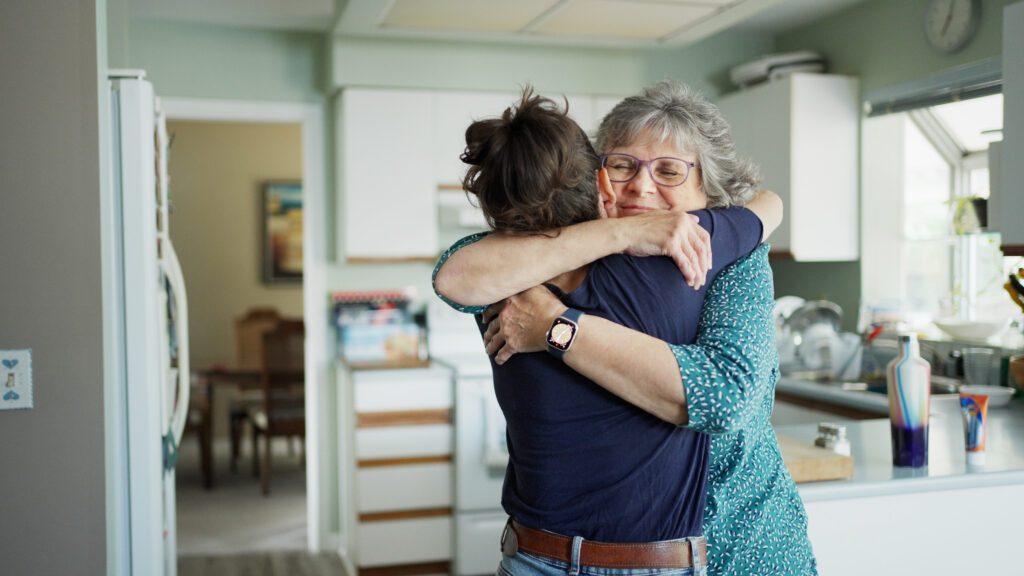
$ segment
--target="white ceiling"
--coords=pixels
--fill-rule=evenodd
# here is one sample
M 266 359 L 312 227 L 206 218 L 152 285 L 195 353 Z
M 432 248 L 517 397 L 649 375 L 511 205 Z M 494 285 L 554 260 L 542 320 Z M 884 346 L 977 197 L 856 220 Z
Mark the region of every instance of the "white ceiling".
M 779 33 L 839 11 L 864 0 L 173 0 L 130 0 L 134 17 L 151 20 L 178 21 L 231 26 L 296 30 L 333 30 L 337 35 L 385 38 L 403 37 L 457 40 L 603 46 L 680 46 L 694 42 L 729 28 L 748 31 Z

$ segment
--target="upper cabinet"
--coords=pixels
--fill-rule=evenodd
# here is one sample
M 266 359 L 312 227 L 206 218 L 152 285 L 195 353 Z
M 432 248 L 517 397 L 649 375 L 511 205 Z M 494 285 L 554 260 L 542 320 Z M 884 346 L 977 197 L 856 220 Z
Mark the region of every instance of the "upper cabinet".
M 437 257 L 436 188 L 431 152 L 433 144 L 432 100 L 430 92 L 362 89 L 350 89 L 343 91 L 339 107 L 337 180 L 343 191 L 338 197 L 339 223 L 343 231 L 343 252 L 349 261 L 381 261 L 422 258 L 427 259 Z
M 1021 216 L 1024 212 L 1024 188 L 1020 184 L 1024 179 L 1024 121 L 1024 58 L 1018 56 L 1024 52 L 1024 2 L 1004 7 L 1003 26 L 1003 143 L 990 145 L 990 173 L 992 180 L 989 214 L 990 227 L 1001 233 L 1004 253 L 1008 255 L 1024 255 L 1024 226 L 1021 222 Z
M 349 261 L 429 260 L 437 257 L 439 249 L 450 245 L 453 231 L 439 228 L 439 221 L 453 220 L 477 229 L 483 220 L 463 212 L 473 209 L 460 189 L 467 166 L 459 159 L 466 147 L 465 130 L 473 121 L 498 117 L 520 97 L 514 93 L 437 91 L 351 88 L 342 92 L 338 107 L 338 180 L 340 189 L 338 205 L 339 251 Z M 568 104 L 569 113 L 588 134 L 594 134 L 601 118 L 619 99 L 586 95 L 548 95 L 561 106 Z M 453 230 L 460 238 L 465 231 Z M 458 218 L 444 218 L 453 213 Z
M 467 166 L 459 159 L 466 146 L 465 131 L 473 121 L 499 117 L 505 109 L 514 103 L 516 96 L 511 93 L 461 92 L 436 92 L 430 94 L 433 112 L 432 127 L 434 138 L 433 146 L 428 150 L 432 155 L 435 182 L 443 186 L 460 187 Z
M 849 261 L 858 259 L 858 174 L 857 163 L 859 108 L 857 79 L 843 76 L 814 74 L 794 74 L 784 78 L 722 97 L 718 104 L 731 127 L 738 154 L 755 162 L 761 170 L 763 187 L 779 194 L 785 203 L 785 216 L 782 224 L 769 239 L 774 253 L 790 256 L 798 261 Z

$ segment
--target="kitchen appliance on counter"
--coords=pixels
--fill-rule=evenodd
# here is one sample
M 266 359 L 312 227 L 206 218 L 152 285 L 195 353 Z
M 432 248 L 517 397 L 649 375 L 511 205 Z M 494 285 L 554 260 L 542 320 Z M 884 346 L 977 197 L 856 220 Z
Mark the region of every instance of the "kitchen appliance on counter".
M 429 348 L 432 359 L 452 368 L 455 406 L 454 422 L 455 430 L 455 517 L 453 574 L 460 576 L 493 573 L 501 558 L 499 543 L 507 517 L 501 506 L 501 495 L 508 458 L 504 419 L 495 395 L 490 360 L 485 352 L 481 336 L 473 316 L 455 311 L 441 301 L 435 301 L 428 304 Z

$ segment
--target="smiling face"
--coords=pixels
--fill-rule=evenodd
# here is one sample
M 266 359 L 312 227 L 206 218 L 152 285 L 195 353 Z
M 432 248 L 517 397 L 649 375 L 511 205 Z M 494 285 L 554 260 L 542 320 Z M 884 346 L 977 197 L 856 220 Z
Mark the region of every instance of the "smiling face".
M 680 210 L 687 211 L 701 209 L 707 207 L 707 198 L 701 186 L 700 169 L 698 165 L 689 170 L 689 175 L 683 184 L 672 187 L 661 185 L 653 181 L 647 167 L 641 167 L 633 178 L 627 182 L 612 182 L 616 195 L 617 215 L 621 217 L 639 214 L 655 210 Z M 604 151 L 605 154 L 628 154 L 642 161 L 646 161 L 666 157 L 678 158 L 688 162 L 697 163 L 696 153 L 681 150 L 673 143 L 660 141 L 649 138 L 641 138 L 631 145 L 617 147 Z

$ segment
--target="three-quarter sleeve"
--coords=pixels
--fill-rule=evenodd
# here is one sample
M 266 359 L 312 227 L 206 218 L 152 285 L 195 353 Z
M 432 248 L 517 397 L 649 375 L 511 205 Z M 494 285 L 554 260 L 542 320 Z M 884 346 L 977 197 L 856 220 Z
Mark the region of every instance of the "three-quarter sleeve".
M 478 241 L 487 236 L 491 232 L 479 232 L 465 237 L 457 241 L 450 247 L 442 253 L 433 271 L 431 280 L 433 289 L 436 295 L 444 302 L 456 310 L 462 312 L 472 314 L 477 314 L 481 313 L 485 310 L 486 306 L 466 306 L 458 303 L 444 296 L 437 291 L 436 282 L 436 278 L 441 268 L 451 256 L 457 251 Z
M 720 273 L 706 295 L 702 311 L 697 341 L 694 345 L 670 346 L 678 363 L 686 397 L 689 420 L 687 426 L 699 431 L 714 434 L 728 433 L 743 429 L 759 414 L 757 409 L 771 392 L 774 380 L 772 372 L 778 369 L 772 314 L 774 300 L 771 270 L 767 262 L 768 245 L 762 245 L 749 255 Z

